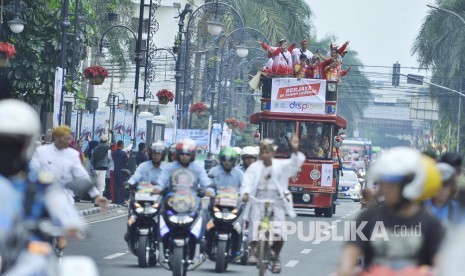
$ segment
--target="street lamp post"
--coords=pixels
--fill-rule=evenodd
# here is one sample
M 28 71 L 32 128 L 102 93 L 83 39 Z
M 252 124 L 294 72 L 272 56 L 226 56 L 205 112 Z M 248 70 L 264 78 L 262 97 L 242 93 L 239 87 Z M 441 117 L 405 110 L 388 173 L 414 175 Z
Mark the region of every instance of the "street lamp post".
M 63 0 L 62 3 L 61 17 L 61 21 L 60 25 L 62 30 L 61 37 L 61 45 L 60 66 L 63 70 L 62 77 L 62 83 L 61 96 L 58 114 L 58 125 L 61 125 L 62 113 L 64 98 L 66 91 L 66 60 L 67 44 L 67 40 L 68 30 L 71 25 L 69 17 L 69 0 Z
M 457 145 L 456 152 L 459 153 L 460 149 L 460 139 L 461 119 L 461 108 L 462 96 L 459 96 L 458 109 L 458 116 L 457 135 Z M 431 5 L 428 4 L 427 7 L 441 11 L 452 14 L 453 15 L 459 18 L 463 23 L 465 26 L 465 19 L 463 18 L 458 14 L 450 10 Z M 460 93 L 462 93 L 464 80 L 462 78 L 460 89 Z

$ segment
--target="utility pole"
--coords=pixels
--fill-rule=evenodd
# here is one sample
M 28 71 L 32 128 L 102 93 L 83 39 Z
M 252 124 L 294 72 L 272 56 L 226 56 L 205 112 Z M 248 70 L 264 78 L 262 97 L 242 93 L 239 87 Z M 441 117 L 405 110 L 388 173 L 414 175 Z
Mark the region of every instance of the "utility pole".
M 69 18 L 69 0 L 63 0 L 62 2 L 61 21 L 60 25 L 62 30 L 61 39 L 61 56 L 60 65 L 63 71 L 62 80 L 62 86 L 60 102 L 58 113 L 58 125 L 61 125 L 62 114 L 64 95 L 66 92 L 66 60 L 67 44 L 67 40 L 68 30 L 71 25 Z

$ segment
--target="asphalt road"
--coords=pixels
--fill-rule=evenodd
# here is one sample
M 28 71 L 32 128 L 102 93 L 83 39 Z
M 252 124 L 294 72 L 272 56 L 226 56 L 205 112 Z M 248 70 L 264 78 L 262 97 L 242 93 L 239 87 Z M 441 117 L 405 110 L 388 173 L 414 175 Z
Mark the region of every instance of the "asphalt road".
M 344 221 L 352 220 L 360 208 L 359 203 L 341 200 L 341 204 L 337 208 L 336 214 L 331 218 L 321 218 L 315 217 L 312 210 L 303 213 L 299 212 L 299 216 L 290 220 L 303 227 L 295 234 L 289 235 L 288 240 L 285 244 L 281 257 L 282 269 L 281 275 L 304 276 L 312 275 L 325 276 L 335 271 L 343 241 L 324 240 L 328 235 L 332 237 L 341 236 L 344 231 Z M 89 236 L 85 240 L 71 242 L 65 251 L 65 255 L 86 255 L 94 259 L 99 269 L 101 276 L 127 275 L 131 276 L 146 275 L 171 275 L 171 271 L 166 270 L 158 266 L 144 269 L 138 267 L 136 257 L 127 252 L 127 248 L 122 236 L 125 232 L 126 214 L 110 219 L 89 223 Z M 244 266 L 232 263 L 224 274 L 229 275 L 256 275 L 258 272 L 255 266 Z M 208 260 L 194 271 L 189 271 L 187 275 L 206 275 L 214 273 L 214 263 Z M 315 232 L 323 232 L 322 236 L 310 239 L 311 230 L 315 235 Z M 318 230 L 320 226 L 322 230 Z

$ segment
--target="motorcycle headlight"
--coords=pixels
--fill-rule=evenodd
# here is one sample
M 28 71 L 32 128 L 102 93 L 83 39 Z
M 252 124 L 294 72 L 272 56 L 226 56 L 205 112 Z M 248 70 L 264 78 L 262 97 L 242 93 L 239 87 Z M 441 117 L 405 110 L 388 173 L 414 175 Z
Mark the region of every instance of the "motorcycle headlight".
M 219 219 L 222 219 L 223 217 L 222 213 L 219 211 L 215 211 L 214 216 Z
M 236 219 L 237 215 L 232 213 L 231 211 L 231 213 L 227 213 L 223 214 L 223 218 L 226 220 L 231 220 Z
M 174 215 L 169 217 L 169 221 L 176 224 L 186 224 L 191 223 L 194 219 L 192 217 L 185 215 L 180 215 L 182 216 L 176 215 Z
M 146 207 L 144 210 L 144 214 L 151 215 L 149 214 L 153 214 L 157 212 L 157 209 L 152 207 Z
M 144 208 L 140 207 L 138 207 L 135 209 L 136 213 L 140 213 L 144 212 Z

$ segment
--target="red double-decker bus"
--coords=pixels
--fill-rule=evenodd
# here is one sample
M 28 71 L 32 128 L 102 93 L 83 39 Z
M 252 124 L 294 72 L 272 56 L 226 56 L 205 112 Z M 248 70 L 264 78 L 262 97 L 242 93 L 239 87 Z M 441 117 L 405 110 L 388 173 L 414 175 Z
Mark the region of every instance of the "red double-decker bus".
M 306 160 L 299 173 L 295 177 L 291 178 L 289 188 L 293 195 L 294 208 L 314 209 L 316 216 L 332 217 L 336 209 L 334 202 L 337 198 L 337 191 L 341 158 L 339 149 L 334 146 L 334 139 L 341 129 L 345 129 L 347 123 L 345 119 L 337 115 L 337 104 L 338 94 L 336 82 L 322 80 L 304 79 L 299 80 L 291 78 L 262 78 L 262 107 L 260 112 L 251 115 L 250 119 L 251 123 L 259 125 L 261 137 L 274 139 L 278 147 L 275 158 L 289 158 L 291 151 L 289 143 L 291 137 L 296 132 L 300 139 L 300 149 L 306 156 Z

